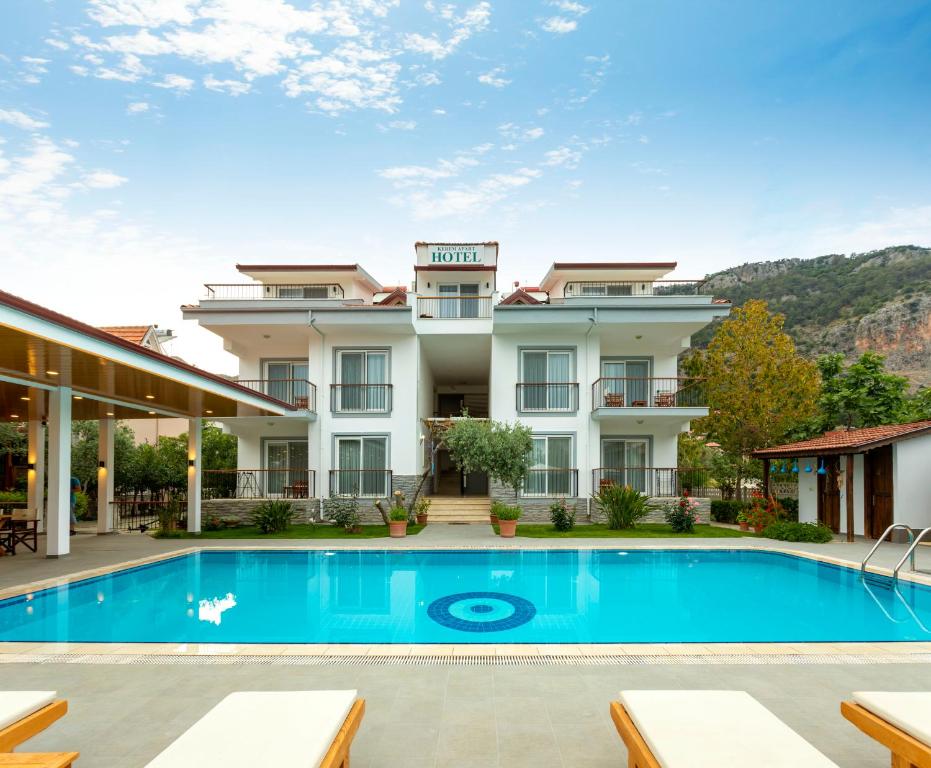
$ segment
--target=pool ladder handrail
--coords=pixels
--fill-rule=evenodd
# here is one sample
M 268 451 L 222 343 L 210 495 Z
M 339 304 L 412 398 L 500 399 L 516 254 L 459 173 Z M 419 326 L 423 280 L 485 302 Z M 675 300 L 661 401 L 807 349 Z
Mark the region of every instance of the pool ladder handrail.
M 924 536 L 931 533 L 931 527 L 926 527 L 911 541 L 908 549 L 896 566 L 893 571 L 893 580 L 897 579 L 899 570 L 910 557 L 911 559 L 910 571 L 915 571 L 915 553 Z
M 914 533 L 910 526 L 900 523 L 890 525 L 879 538 L 868 554 L 861 563 L 861 573 L 865 572 L 867 563 L 873 556 L 880 546 L 893 531 L 900 528 L 906 530 L 909 538 L 909 543 L 910 547 L 906 556 L 910 553 L 912 558 L 911 569 L 914 570 L 914 552 L 911 546 L 914 542 Z

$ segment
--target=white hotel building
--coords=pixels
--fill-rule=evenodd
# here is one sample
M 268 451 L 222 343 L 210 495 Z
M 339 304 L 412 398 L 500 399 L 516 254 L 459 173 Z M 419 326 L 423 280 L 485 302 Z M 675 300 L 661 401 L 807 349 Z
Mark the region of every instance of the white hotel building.
M 385 287 L 358 265 L 238 265 L 239 271 L 252 282 L 207 286 L 206 297 L 182 312 L 222 338 L 225 349 L 239 358 L 239 382 L 293 406 L 288 416 L 229 418 L 222 423 L 239 441 L 238 472 L 204 476 L 204 516 L 244 511 L 258 498 L 284 496 L 314 515 L 327 497 L 341 493 L 374 500 L 400 488 L 409 494 L 425 471 L 432 473 L 424 488 L 434 499 L 432 518 L 486 516 L 489 497 L 513 498 L 513 491 L 493 486 L 482 476 L 459 477 L 443 448 L 436 449 L 429 421 L 462 414 L 530 425 L 534 434 L 533 469 L 517 501 L 531 517 L 542 518 L 553 498 L 566 497 L 584 517 L 591 493 L 603 482 L 625 482 L 653 496 L 669 496 L 698 481 L 677 468 L 677 436 L 707 412 L 699 383 L 678 377 L 677 360 L 696 331 L 729 312 L 729 305 L 701 292 L 701 283 L 664 280 L 676 263 L 553 263 L 538 286 L 500 290 L 496 282 L 499 244 L 417 244 L 412 287 Z

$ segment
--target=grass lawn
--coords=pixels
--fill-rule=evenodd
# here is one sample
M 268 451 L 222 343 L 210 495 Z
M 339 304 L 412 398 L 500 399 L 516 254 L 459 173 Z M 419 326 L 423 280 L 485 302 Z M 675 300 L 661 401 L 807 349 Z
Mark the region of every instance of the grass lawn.
M 652 523 L 640 523 L 633 529 L 611 530 L 604 524 L 577 524 L 572 530 L 564 532 L 556 531 L 551 524 L 518 523 L 516 536 L 532 538 L 681 538 L 685 539 L 702 538 L 737 538 L 757 535 L 753 533 L 703 524 L 696 526 L 692 534 L 676 533 L 666 524 Z
M 356 539 L 388 537 L 388 528 L 384 525 L 362 525 L 360 533 L 349 533 L 345 529 L 326 523 L 316 525 L 304 524 L 294 524 L 286 532 L 271 534 L 263 534 L 254 526 L 244 526 L 213 531 L 203 531 L 199 534 L 191 534 L 183 531 L 167 536 L 159 536 L 159 538 L 200 539 Z M 408 535 L 416 535 L 424 526 L 408 525 L 407 531 Z

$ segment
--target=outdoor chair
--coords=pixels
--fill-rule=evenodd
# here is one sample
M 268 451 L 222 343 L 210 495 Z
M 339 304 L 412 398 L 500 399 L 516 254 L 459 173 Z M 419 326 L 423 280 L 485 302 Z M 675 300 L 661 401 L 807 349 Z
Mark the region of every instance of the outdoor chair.
M 605 406 L 611 408 L 624 407 L 624 393 L 605 393 Z
M 620 692 L 620 701 L 610 702 L 610 714 L 628 751 L 628 768 L 716 768 L 745 766 L 749 768 L 839 768 L 748 694 L 742 691 L 662 690 L 633 690 Z
M 10 522 L 11 534 L 12 554 L 15 554 L 16 546 L 21 544 L 33 552 L 37 552 L 38 528 L 38 518 L 36 510 L 20 509 L 15 509 L 11 511 L 12 518 Z
M 841 714 L 867 735 L 890 750 L 892 768 L 931 768 L 931 692 L 854 692 L 852 701 L 841 702 Z
M 42 731 L 60 718 L 68 711 L 67 700 L 55 700 L 55 691 L 0 691 L 0 753 L 9 753 L 21 744 Z
M 675 404 L 675 393 L 668 391 L 660 391 L 662 392 L 657 392 L 654 399 L 656 407 L 673 407 Z
M 149 763 L 147 768 L 252 768 L 259 766 L 274 766 L 278 768 L 349 768 L 349 755 L 351 744 L 363 717 L 365 705 L 355 690 L 333 691 L 237 692 L 227 696 Z

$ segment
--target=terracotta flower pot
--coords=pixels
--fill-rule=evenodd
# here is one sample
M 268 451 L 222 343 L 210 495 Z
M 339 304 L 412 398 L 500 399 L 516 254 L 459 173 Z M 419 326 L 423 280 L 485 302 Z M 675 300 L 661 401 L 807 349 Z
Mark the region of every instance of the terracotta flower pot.
M 749 529 L 749 523 L 746 521 L 740 521 L 739 524 L 740 530 L 744 531 L 748 531 Z
M 492 525 L 498 525 L 499 521 L 498 517 L 494 514 L 490 514 L 490 521 Z
M 417 525 L 423 526 L 427 524 L 428 516 L 427 512 L 422 514 L 416 514 Z
M 517 524 L 518 520 L 499 520 L 498 523 L 500 536 L 504 538 L 511 538 L 515 537 Z
M 406 536 L 407 530 L 407 520 L 402 521 L 389 521 L 389 535 L 393 538 L 401 538 Z
M 762 533 L 764 526 L 761 524 L 757 524 L 753 526 L 754 532 L 758 533 Z

